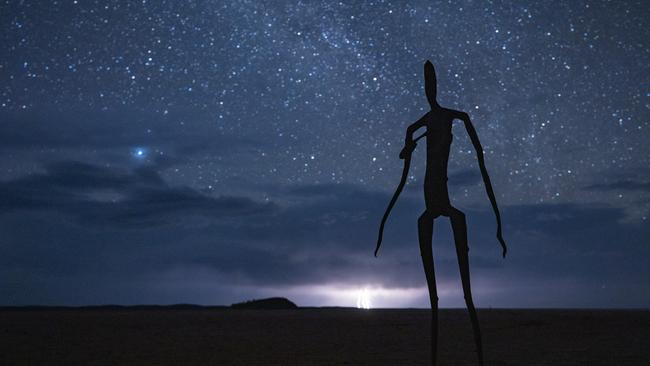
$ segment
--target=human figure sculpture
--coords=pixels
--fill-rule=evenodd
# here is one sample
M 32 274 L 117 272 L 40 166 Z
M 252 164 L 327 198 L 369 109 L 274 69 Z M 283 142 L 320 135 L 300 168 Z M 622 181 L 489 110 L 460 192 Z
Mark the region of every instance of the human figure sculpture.
M 402 178 L 393 196 L 381 221 L 375 255 L 377 255 L 382 240 L 384 227 L 388 216 L 407 180 L 411 157 L 419 139 L 426 137 L 427 150 L 426 169 L 424 184 L 424 193 L 426 209 L 418 219 L 418 235 L 421 254 L 428 287 L 431 306 L 431 364 L 436 365 L 438 329 L 438 299 L 435 278 L 432 248 L 433 222 L 440 216 L 445 216 L 450 218 L 455 243 L 465 301 L 471 320 L 478 357 L 479 365 L 483 366 L 483 353 L 480 328 L 471 293 L 468 252 L 467 229 L 465 214 L 451 205 L 447 185 L 447 169 L 452 137 L 452 122 L 457 119 L 463 121 L 465 128 L 476 151 L 479 167 L 487 193 L 496 217 L 497 227 L 496 236 L 502 247 L 502 254 L 505 259 L 507 248 L 502 235 L 500 215 L 490 180 L 485 166 L 483 151 L 477 134 L 467 113 L 446 108 L 439 105 L 436 98 L 437 88 L 435 69 L 431 62 L 427 61 L 424 66 L 425 90 L 431 110 L 407 128 L 404 147 L 398 156 L 405 161 Z M 419 128 L 425 128 L 426 132 L 414 139 L 413 135 Z

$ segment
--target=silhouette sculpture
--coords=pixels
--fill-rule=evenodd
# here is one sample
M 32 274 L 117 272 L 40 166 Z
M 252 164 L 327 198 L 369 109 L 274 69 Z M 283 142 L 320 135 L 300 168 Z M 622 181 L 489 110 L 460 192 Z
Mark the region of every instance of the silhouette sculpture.
M 506 244 L 502 236 L 501 220 L 492 186 L 484 162 L 483 150 L 476 132 L 467 113 L 441 107 L 436 100 L 437 87 L 435 69 L 431 62 L 427 61 L 424 66 L 425 90 L 431 110 L 406 129 L 405 146 L 398 156 L 404 160 L 404 165 L 401 180 L 387 208 L 380 225 L 375 255 L 376 257 L 381 244 L 385 223 L 407 180 L 412 153 L 421 138 L 426 137 L 427 149 L 426 170 L 424 182 L 425 212 L 418 218 L 418 238 L 428 287 L 431 306 L 431 359 L 432 365 L 436 364 L 438 328 L 438 299 L 435 278 L 432 248 L 433 224 L 435 219 L 442 215 L 450 218 L 455 243 L 465 301 L 470 315 L 478 357 L 479 365 L 483 366 L 483 354 L 481 336 L 478 320 L 471 293 L 468 254 L 467 227 L 464 213 L 451 205 L 447 185 L 447 169 L 452 137 L 452 122 L 456 119 L 462 120 L 475 149 L 481 173 L 487 193 L 496 217 L 497 227 L 496 236 L 502 247 L 502 254 L 504 259 L 507 251 Z M 423 127 L 427 130 L 417 138 L 413 139 L 414 132 Z

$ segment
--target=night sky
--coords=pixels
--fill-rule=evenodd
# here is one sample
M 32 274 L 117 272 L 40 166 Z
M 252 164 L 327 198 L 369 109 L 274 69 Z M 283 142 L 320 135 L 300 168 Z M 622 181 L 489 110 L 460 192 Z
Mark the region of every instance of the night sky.
M 429 58 L 438 70 L 438 100 L 443 106 L 468 112 L 479 134 L 503 219 L 509 257 L 502 259 L 495 224 L 470 143 L 460 121 L 456 124 L 448 174 L 452 203 L 467 214 L 474 301 L 480 307 L 649 307 L 650 299 L 650 7 L 647 2 L 495 2 L 358 2 L 80 1 L 4 1 L 0 6 L 0 152 L 0 305 L 53 305 L 169 303 L 224 304 L 268 296 L 286 296 L 300 305 L 356 306 L 358 300 L 370 301 L 372 307 L 428 307 L 428 295 L 417 242 L 417 218 L 423 211 L 424 142 L 416 149 L 409 183 L 388 221 L 380 257 L 373 258 L 378 223 L 402 172 L 399 156 L 406 127 L 429 110 L 423 88 L 423 63 Z M 434 254 L 441 306 L 464 307 L 449 219 L 435 220 Z

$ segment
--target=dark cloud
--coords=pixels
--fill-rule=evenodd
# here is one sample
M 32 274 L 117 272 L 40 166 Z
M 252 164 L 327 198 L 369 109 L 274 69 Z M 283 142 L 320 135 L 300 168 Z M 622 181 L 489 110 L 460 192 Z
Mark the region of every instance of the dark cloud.
M 75 207 L 75 222 L 65 221 L 57 212 L 73 215 L 69 209 L 35 210 L 28 206 L 5 213 L 1 230 L 4 238 L 11 238 L 12 245 L 3 247 L 4 269 L 14 279 L 18 270 L 33 272 L 25 288 L 37 285 L 38 274 L 74 283 L 79 276 L 102 284 L 95 291 L 114 289 L 110 276 L 130 277 L 154 298 L 174 287 L 188 301 L 207 301 L 208 297 L 199 291 L 192 293 L 179 289 L 179 281 L 189 284 L 211 283 L 212 290 L 230 300 L 241 286 L 259 289 L 298 286 L 316 286 L 330 283 L 373 284 L 399 288 L 424 286 L 415 226 L 421 209 L 419 200 L 406 197 L 398 203 L 388 223 L 384 245 L 377 259 L 373 255 L 378 219 L 390 194 L 367 190 L 355 185 L 306 185 L 283 188 L 281 201 L 292 202 L 283 206 L 263 205 L 246 198 L 211 198 L 191 190 L 168 187 L 148 171 L 117 172 L 70 162 L 50 167 L 46 174 L 32 180 L 66 191 L 74 187 L 76 192 L 105 175 L 112 177 L 104 187 L 117 187 L 127 194 L 130 210 L 113 209 L 113 215 L 98 215 L 103 225 L 78 225 L 98 218 L 80 218 L 81 214 L 91 217 L 98 211 Z M 621 307 L 648 300 L 643 290 L 650 265 L 644 239 L 650 236 L 650 230 L 644 226 L 625 223 L 623 210 L 606 206 L 562 204 L 503 206 L 505 236 L 510 246 L 509 257 L 502 261 L 496 239 L 494 218 L 489 210 L 466 210 L 469 226 L 471 264 L 477 293 L 506 285 L 502 299 L 486 293 L 482 299 L 492 304 L 534 304 L 529 290 L 527 299 L 518 301 L 516 291 L 524 291 L 521 286 L 549 286 L 554 283 L 576 299 L 564 299 L 570 303 L 580 304 L 579 298 L 595 288 L 607 295 L 606 289 L 622 285 L 637 290 L 626 299 L 606 300 Z M 435 221 L 434 253 L 438 280 L 442 285 L 456 281 L 458 271 L 448 218 L 441 217 Z M 11 299 L 30 299 L 21 289 L 13 287 Z M 29 223 L 40 227 L 50 235 L 20 228 Z M 554 304 L 553 299 L 540 298 L 543 294 L 534 292 L 538 304 Z M 196 214 L 194 224 L 186 219 L 188 212 Z M 64 174 L 76 166 L 74 177 Z M 151 294 L 153 282 L 160 292 Z M 52 206 L 65 200 L 46 202 Z M 48 239 L 49 235 L 56 238 L 56 245 Z M 127 222 L 131 230 L 121 230 Z M 48 255 L 47 263 L 39 260 Z
M 90 223 L 113 226 L 129 226 L 138 227 L 164 224 L 171 220 L 179 220 L 186 216 L 192 217 L 196 216 L 217 217 L 225 220 L 240 215 L 246 216 L 257 215 L 276 209 L 272 203 L 258 203 L 248 198 L 224 196 L 213 197 L 188 187 L 167 185 L 158 174 L 155 166 L 143 166 L 130 170 L 125 170 L 70 161 L 51 164 L 45 167 L 45 172 L 26 176 L 0 183 L 0 209 L 5 212 L 19 210 L 35 210 L 56 212 L 69 215 L 82 224 Z
M 631 191 L 650 192 L 650 182 L 642 182 L 630 180 L 622 180 L 609 183 L 595 184 L 584 187 L 585 190 L 600 191 Z
M 449 186 L 455 189 L 458 189 L 463 187 L 468 186 L 474 185 L 481 182 L 481 177 L 480 173 L 476 170 L 472 169 L 465 169 L 452 172 L 449 176 Z

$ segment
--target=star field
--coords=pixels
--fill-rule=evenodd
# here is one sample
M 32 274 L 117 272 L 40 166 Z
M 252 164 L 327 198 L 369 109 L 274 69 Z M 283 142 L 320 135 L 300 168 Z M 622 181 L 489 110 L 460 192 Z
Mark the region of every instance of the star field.
M 213 157 L 206 156 L 204 162 L 183 167 L 182 178 L 169 171 L 169 179 L 183 178 L 194 185 L 205 186 L 216 180 L 227 182 L 231 176 L 259 177 L 270 182 L 352 182 L 385 189 L 396 179 L 399 163 L 395 158 L 404 128 L 427 110 L 422 91 L 421 63 L 430 58 L 438 68 L 442 104 L 469 112 L 481 135 L 495 181 L 510 192 L 501 199 L 522 202 L 614 200 L 618 197 L 597 197 L 578 191 L 596 177 L 619 172 L 638 180 L 638 168 L 647 166 L 648 95 L 646 70 L 650 59 L 642 4 L 602 4 L 478 6 L 451 3 L 406 5 L 384 2 L 355 5 L 326 2 L 318 5 L 288 4 L 191 2 L 181 7 L 171 2 L 56 2 L 46 8 L 35 3 L 7 4 L 3 22 L 9 26 L 2 39 L 9 51 L 3 59 L 2 109 L 14 111 L 44 109 L 135 110 L 151 114 L 154 120 L 144 133 L 153 134 L 171 124 L 212 134 L 224 134 L 264 140 L 259 147 L 240 157 L 241 167 L 224 167 Z M 451 167 L 461 169 L 475 158 L 460 130 Z M 202 117 L 185 118 L 187 110 Z
M 0 59 L 0 116 L 4 116 L 5 154 L 0 160 L 0 180 L 8 181 L 42 174 L 48 164 L 68 160 L 123 171 L 151 169 L 170 187 L 187 187 L 215 199 L 225 196 L 245 196 L 254 201 L 288 207 L 301 200 L 286 194 L 286 187 L 332 185 L 388 193 L 397 185 L 401 168 L 400 152 L 406 127 L 429 110 L 424 94 L 422 64 L 429 58 L 438 72 L 438 99 L 443 106 L 468 112 L 479 134 L 500 206 L 549 204 L 615 208 L 623 211 L 619 221 L 642 224 L 650 214 L 649 172 L 650 160 L 650 78 L 649 9 L 645 2 L 601 2 L 531 3 L 395 1 L 352 2 L 162 1 L 81 1 L 5 2 L 0 7 L 2 55 Z M 457 123 L 450 162 L 450 186 L 458 179 L 459 187 L 451 191 L 455 204 L 479 210 L 488 208 L 473 150 L 461 123 Z M 409 188 L 419 196 L 424 172 L 423 140 L 415 153 Z

